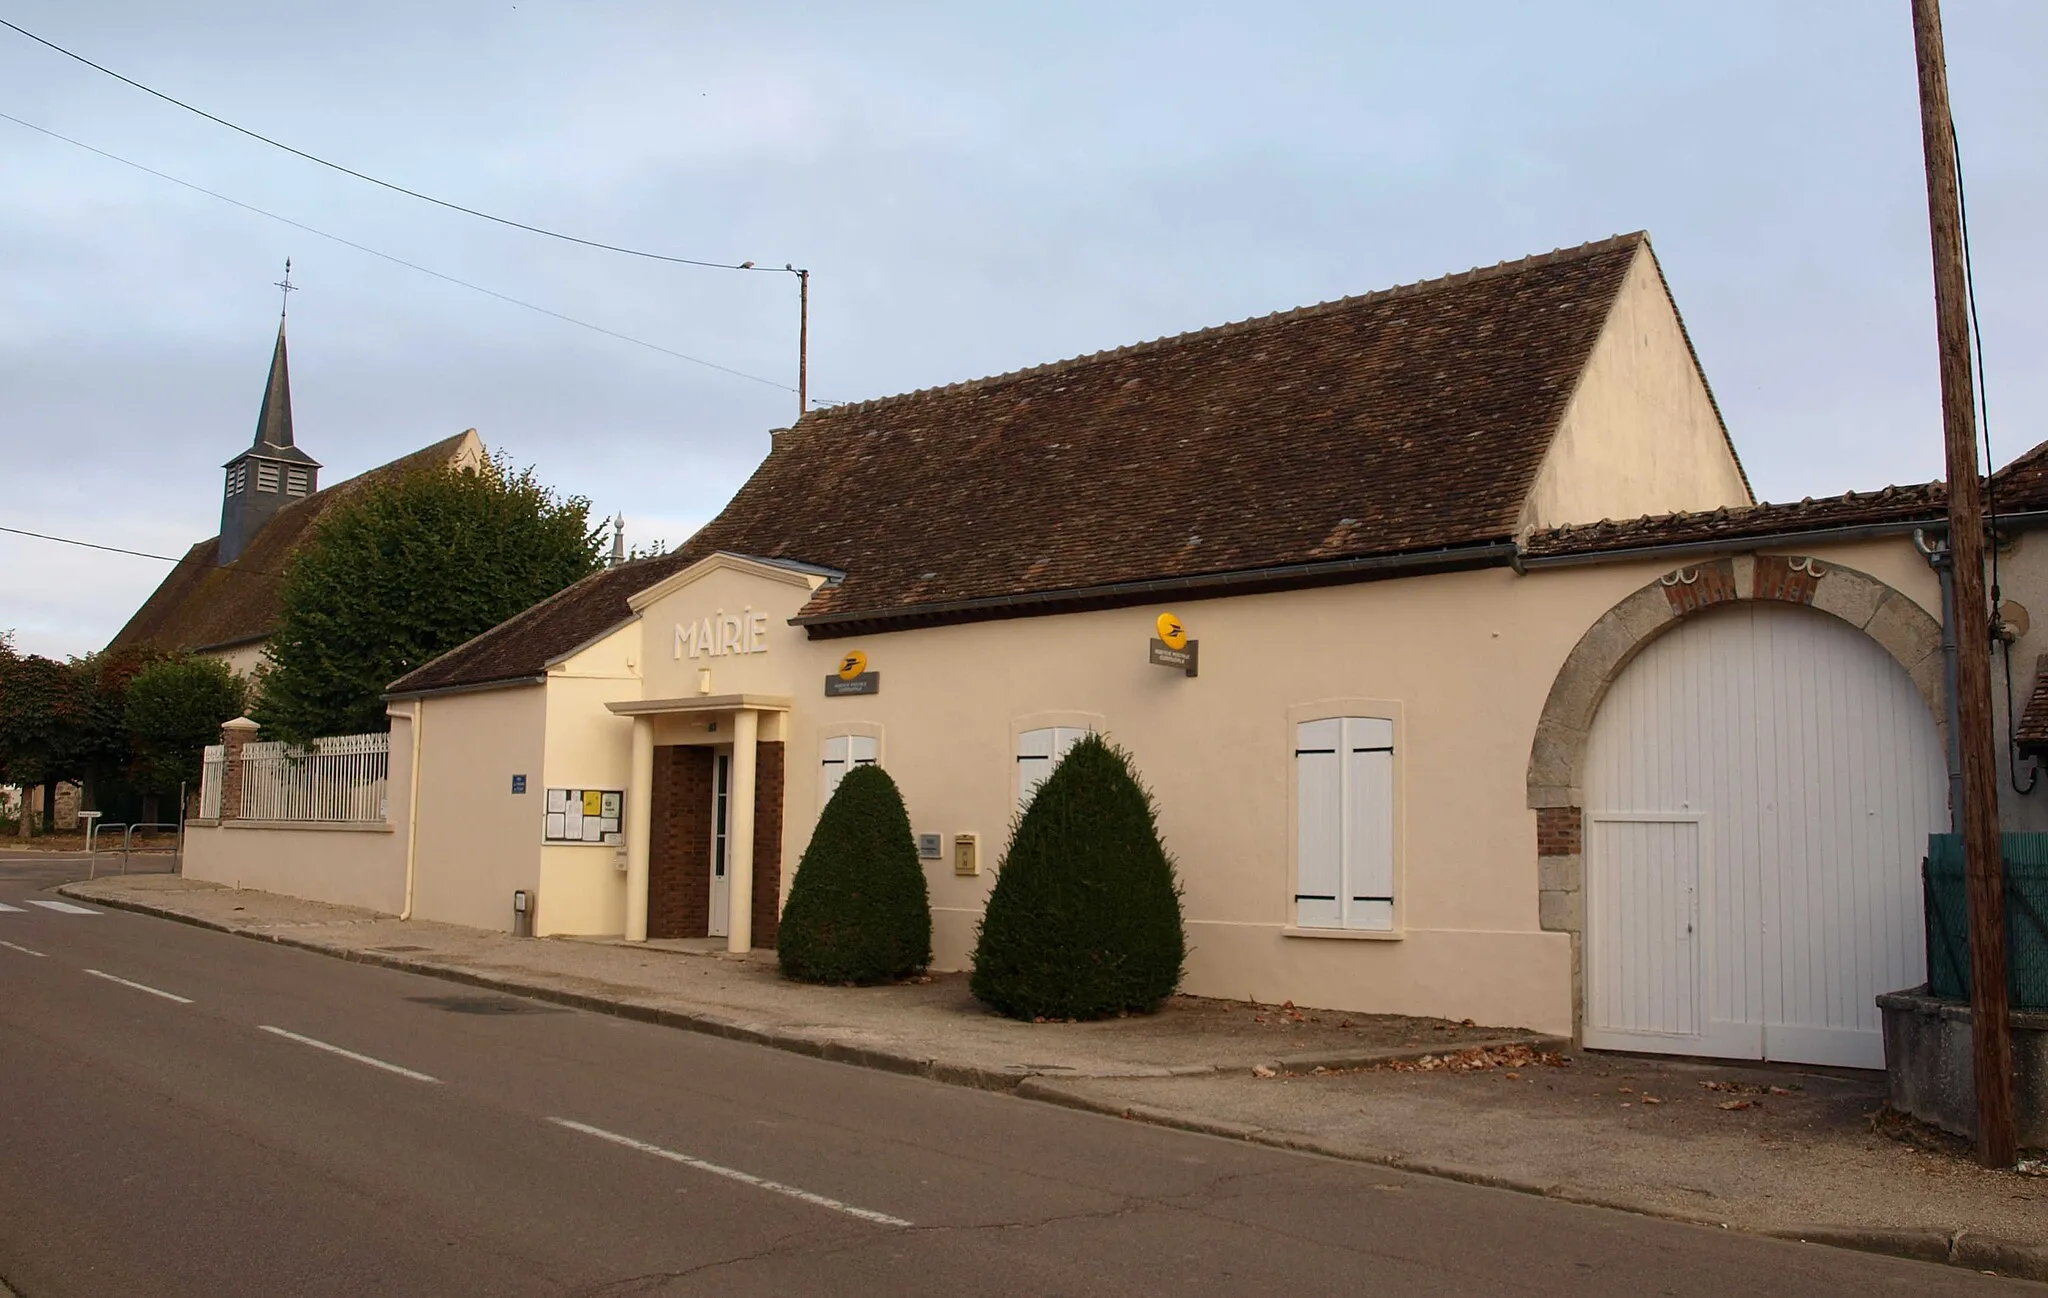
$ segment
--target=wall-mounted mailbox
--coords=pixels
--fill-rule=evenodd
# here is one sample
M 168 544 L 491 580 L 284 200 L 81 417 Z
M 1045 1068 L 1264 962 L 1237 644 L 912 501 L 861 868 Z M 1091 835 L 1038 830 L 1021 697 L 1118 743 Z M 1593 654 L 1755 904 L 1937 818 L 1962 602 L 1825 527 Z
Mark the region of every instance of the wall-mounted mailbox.
M 969 833 L 955 835 L 954 844 L 954 861 L 956 876 L 974 876 L 980 874 L 978 843 L 978 834 Z

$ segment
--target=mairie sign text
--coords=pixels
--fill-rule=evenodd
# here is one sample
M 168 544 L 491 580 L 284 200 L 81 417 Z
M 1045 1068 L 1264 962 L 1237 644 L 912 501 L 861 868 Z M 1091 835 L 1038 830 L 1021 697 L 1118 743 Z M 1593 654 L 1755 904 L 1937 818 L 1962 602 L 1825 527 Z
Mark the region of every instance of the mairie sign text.
M 767 653 L 767 615 L 748 608 L 737 614 L 728 614 L 721 609 L 702 619 L 675 625 L 673 655 L 675 659 Z

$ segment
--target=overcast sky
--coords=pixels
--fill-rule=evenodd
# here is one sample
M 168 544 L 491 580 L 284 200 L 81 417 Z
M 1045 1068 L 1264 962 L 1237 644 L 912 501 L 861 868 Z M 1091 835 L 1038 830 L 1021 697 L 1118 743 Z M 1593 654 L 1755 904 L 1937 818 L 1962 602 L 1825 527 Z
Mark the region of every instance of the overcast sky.
M 1648 228 L 1759 495 L 1780 500 L 1941 476 L 1940 431 L 1916 85 L 1907 0 L 1486 3 L 742 4 L 442 0 L 319 6 L 155 0 L 0 0 L 0 16 L 221 117 L 388 180 L 537 225 L 686 257 L 813 269 L 812 394 L 846 400 L 941 384 Z M 419 273 L 0 120 L 0 524 L 170 555 L 217 531 L 221 463 L 252 439 L 286 255 L 296 281 L 290 328 L 297 437 L 333 482 L 467 427 L 601 513 L 624 511 L 631 541 L 680 540 L 721 506 L 795 412 L 796 287 L 792 277 L 665 265 L 556 243 L 384 192 L 238 136 L 0 29 L 0 112 L 392 256 L 762 380 L 753 381 L 597 333 Z M 2048 434 L 2048 244 L 2038 236 L 2048 192 L 2048 5 L 2035 0 L 1950 0 L 1946 17 L 2000 463 Z M 0 534 L 0 621 L 25 649 L 66 655 L 103 647 L 169 566 Z

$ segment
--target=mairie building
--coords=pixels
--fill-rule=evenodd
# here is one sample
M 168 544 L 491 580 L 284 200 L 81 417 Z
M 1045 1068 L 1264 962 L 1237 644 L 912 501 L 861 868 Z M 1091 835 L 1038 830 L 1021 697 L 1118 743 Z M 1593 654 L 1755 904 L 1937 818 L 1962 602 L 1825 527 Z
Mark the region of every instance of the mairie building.
M 278 883 L 274 836 L 195 830 L 192 872 L 484 928 L 509 928 L 521 892 L 537 935 L 721 939 L 735 952 L 774 944 L 780 907 L 823 803 L 850 767 L 878 762 L 901 787 L 928 874 L 938 969 L 964 969 L 1012 824 L 1069 744 L 1099 731 L 1134 755 L 1184 887 L 1189 993 L 1524 1025 L 1614 1047 L 1872 1066 L 1883 1058 L 1875 996 L 1924 977 L 1918 866 L 1930 831 L 1945 827 L 1947 770 L 1938 483 L 1777 506 L 1756 503 L 1649 241 L 1635 235 L 956 385 L 811 412 L 787 429 L 727 507 L 678 552 L 606 568 L 393 683 L 390 808 L 383 834 L 333 834 L 332 867 Z M 2035 679 L 2022 604 L 2043 578 L 2027 510 L 2048 506 L 2048 473 L 2039 450 L 2002 474 L 2022 702 Z

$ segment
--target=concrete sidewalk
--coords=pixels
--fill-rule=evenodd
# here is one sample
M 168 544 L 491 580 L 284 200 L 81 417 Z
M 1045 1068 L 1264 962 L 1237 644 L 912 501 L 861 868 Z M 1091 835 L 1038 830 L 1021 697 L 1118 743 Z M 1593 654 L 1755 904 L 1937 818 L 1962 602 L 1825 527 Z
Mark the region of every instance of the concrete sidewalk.
M 735 958 L 697 944 L 523 939 L 159 876 L 66 885 L 67 895 L 359 960 L 823 1057 L 1148 1121 L 1627 1210 L 2048 1280 L 2048 1178 L 1979 1170 L 1956 1142 L 1886 1115 L 1880 1076 L 1557 1052 L 1562 1043 L 1470 1024 L 1178 997 L 1157 1015 L 1084 1024 L 1021 1024 L 990 1013 L 970 998 L 962 974 L 874 988 L 815 988 L 782 981 L 770 952 Z

